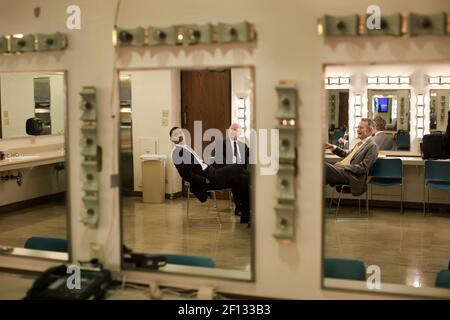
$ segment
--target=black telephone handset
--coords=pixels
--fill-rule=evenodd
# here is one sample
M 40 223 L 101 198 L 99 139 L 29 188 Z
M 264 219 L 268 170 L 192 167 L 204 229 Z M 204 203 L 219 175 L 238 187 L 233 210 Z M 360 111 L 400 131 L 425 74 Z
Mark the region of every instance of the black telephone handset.
M 58 279 L 66 275 L 67 275 L 67 267 L 64 265 L 60 265 L 55 267 L 50 268 L 43 273 L 38 279 L 36 279 L 32 286 L 27 293 L 27 296 L 41 292 L 45 290 L 53 283 Z
M 67 272 L 67 265 L 62 265 L 50 268 L 43 273 L 38 279 L 36 279 L 32 286 L 28 291 L 25 300 L 75 300 L 98 299 L 103 298 L 112 280 L 110 271 L 102 269 L 82 268 L 80 266 L 79 277 L 79 287 L 73 287 L 68 284 L 74 285 L 69 278 L 73 275 Z

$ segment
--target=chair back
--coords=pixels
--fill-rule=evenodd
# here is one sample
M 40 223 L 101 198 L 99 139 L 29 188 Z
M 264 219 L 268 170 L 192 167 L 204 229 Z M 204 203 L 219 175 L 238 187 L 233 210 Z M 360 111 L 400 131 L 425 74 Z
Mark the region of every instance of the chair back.
M 403 174 L 403 169 L 402 160 L 394 158 L 392 159 L 378 158 L 375 163 L 370 170 L 368 175 L 371 177 L 382 178 L 402 178 Z
M 324 274 L 326 278 L 335 278 L 342 279 L 355 280 L 366 281 L 366 271 L 364 263 L 358 260 L 346 259 L 328 258 L 324 258 Z
M 331 139 L 332 137 L 332 144 L 333 144 L 337 145 L 338 143 L 339 138 L 343 137 L 345 134 L 345 130 L 341 130 L 337 129 L 333 132 Z
M 435 287 L 448 288 L 450 288 L 450 270 L 440 270 L 442 271 L 438 272 L 435 281 Z
M 437 161 L 427 160 L 425 163 L 425 180 L 428 181 L 450 181 L 450 162 L 444 161 Z
M 197 266 L 201 267 L 214 268 L 215 266 L 215 261 L 208 257 L 193 256 L 185 255 L 165 254 L 167 264 L 174 264 L 192 266 Z
M 59 252 L 67 252 L 68 250 L 68 245 L 67 240 L 63 239 L 43 237 L 31 237 L 26 240 L 26 241 L 24 245 L 24 248 L 28 249 L 39 250 Z
M 409 150 L 410 148 L 410 134 L 407 132 L 399 132 L 398 134 L 397 132 L 396 139 L 397 149 L 400 150 Z

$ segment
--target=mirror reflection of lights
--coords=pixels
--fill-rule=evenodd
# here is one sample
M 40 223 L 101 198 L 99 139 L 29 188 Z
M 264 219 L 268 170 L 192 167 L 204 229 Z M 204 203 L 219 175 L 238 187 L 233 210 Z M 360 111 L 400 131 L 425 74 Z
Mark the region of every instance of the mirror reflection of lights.
M 21 39 L 25 36 L 22 34 L 14 34 L 13 37 L 19 39 Z

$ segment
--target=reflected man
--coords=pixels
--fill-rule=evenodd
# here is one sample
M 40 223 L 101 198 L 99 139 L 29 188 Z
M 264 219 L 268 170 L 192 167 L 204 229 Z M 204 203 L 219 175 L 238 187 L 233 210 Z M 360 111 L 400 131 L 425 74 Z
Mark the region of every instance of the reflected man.
M 234 164 L 226 166 L 222 168 L 215 168 L 206 164 L 191 147 L 186 144 L 183 130 L 179 127 L 175 127 L 170 130 L 169 136 L 171 140 L 175 145 L 172 151 L 172 160 L 181 177 L 190 184 L 190 188 L 197 198 L 202 202 L 207 201 L 208 190 L 219 190 L 231 188 L 233 193 L 240 196 L 234 201 L 242 203 L 242 208 L 241 223 L 248 223 L 250 216 L 249 187 L 249 177 L 245 169 L 242 165 Z
M 328 163 L 325 164 L 326 184 L 335 185 L 343 184 L 350 185 L 352 194 L 357 197 L 366 191 L 366 183 L 367 175 L 370 169 L 376 161 L 378 156 L 378 148 L 372 137 L 373 121 L 369 119 L 362 119 L 359 124 L 357 130 L 358 139 L 360 140 L 351 151 L 346 151 L 338 147 L 328 143 L 324 147 L 328 149 L 332 149 L 332 152 L 342 158 L 342 160 L 333 165 Z

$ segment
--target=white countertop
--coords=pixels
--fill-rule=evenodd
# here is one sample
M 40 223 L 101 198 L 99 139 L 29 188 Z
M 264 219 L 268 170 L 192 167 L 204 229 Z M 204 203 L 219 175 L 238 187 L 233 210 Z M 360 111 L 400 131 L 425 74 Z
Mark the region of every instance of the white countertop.
M 64 162 L 65 158 L 64 151 L 60 150 L 56 150 L 54 151 L 50 151 L 38 153 L 31 155 L 23 155 L 16 157 L 11 157 L 0 161 L 0 171 L 4 171 L 15 170 L 33 167 L 62 162 Z

